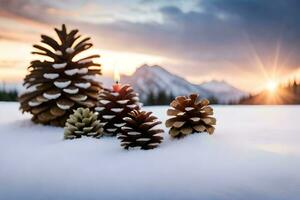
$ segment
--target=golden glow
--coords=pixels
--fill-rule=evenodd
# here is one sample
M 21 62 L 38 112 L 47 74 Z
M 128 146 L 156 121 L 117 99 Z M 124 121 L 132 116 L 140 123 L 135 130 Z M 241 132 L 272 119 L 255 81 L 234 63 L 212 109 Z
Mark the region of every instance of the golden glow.
M 123 51 L 108 50 L 93 48 L 76 56 L 75 60 L 88 56 L 92 54 L 100 54 L 101 57 L 93 60 L 97 63 L 100 63 L 102 66 L 102 75 L 106 77 L 114 78 L 114 66 L 118 66 L 120 74 L 131 75 L 136 69 L 138 67 L 146 63 L 150 65 L 159 64 L 166 60 L 166 58 L 154 55 L 145 54 L 141 53 L 135 53 Z M 18 41 L 0 40 L 0 82 L 21 82 L 27 73 L 27 68 L 29 65 L 31 60 L 38 59 L 45 59 L 45 57 L 34 55 L 30 53 L 33 49 L 32 44 Z
M 135 72 L 136 68 L 146 63 L 150 65 L 157 64 L 159 64 L 166 60 L 166 58 L 157 56 L 139 53 L 135 53 L 120 51 L 107 50 L 94 48 L 82 53 L 77 57 L 75 59 L 93 54 L 98 54 L 102 57 L 94 59 L 95 63 L 100 63 L 102 67 L 102 75 L 106 77 L 114 78 L 114 70 L 115 66 L 117 66 L 120 74 L 129 75 L 133 74 Z
M 275 92 L 277 90 L 278 86 L 278 82 L 274 80 L 269 80 L 266 85 L 267 90 L 271 92 Z
M 27 68 L 33 56 L 29 53 L 32 49 L 31 44 L 25 44 L 27 43 L 8 41 L 4 40 L 0 40 L 0 82 L 19 82 L 23 79 L 27 72 Z

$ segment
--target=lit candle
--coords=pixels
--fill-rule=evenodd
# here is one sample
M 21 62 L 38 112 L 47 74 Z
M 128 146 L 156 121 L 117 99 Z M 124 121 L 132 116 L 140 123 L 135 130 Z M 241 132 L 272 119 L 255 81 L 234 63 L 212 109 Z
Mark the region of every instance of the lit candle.
M 114 78 L 115 84 L 113 86 L 113 91 L 115 92 L 119 92 L 119 91 L 121 88 L 120 80 L 120 76 L 119 71 L 117 67 L 115 67 L 114 74 Z

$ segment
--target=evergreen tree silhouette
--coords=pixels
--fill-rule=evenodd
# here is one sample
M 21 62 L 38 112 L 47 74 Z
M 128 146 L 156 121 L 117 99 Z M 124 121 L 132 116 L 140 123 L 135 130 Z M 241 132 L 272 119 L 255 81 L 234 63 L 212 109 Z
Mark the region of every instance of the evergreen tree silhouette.
M 11 91 L 7 91 L 2 89 L 0 91 L 0 101 L 17 101 L 17 99 L 18 95 L 16 90 Z

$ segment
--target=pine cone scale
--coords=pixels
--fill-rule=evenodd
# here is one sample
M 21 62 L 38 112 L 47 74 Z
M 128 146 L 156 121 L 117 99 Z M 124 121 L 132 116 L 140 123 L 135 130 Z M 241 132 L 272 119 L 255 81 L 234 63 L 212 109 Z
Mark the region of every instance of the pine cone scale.
M 107 135 L 115 136 L 120 130 L 125 122 L 124 119 L 128 117 L 128 113 L 134 109 L 139 109 L 138 101 L 136 92 L 135 94 L 133 90 L 128 90 L 129 86 L 124 84 L 118 92 L 109 90 L 105 90 L 100 93 L 98 103 L 95 109 L 99 114 L 99 118 L 101 122 L 105 122 L 104 128 L 106 136 Z M 126 94 L 130 92 L 130 95 Z M 130 105 L 137 105 L 133 106 Z
M 83 136 L 90 136 L 98 138 L 102 136 L 103 134 L 103 129 L 100 122 L 97 118 L 96 114 L 92 112 L 87 108 L 86 109 L 82 108 L 77 108 L 79 109 L 75 110 L 73 114 L 69 116 L 69 120 L 68 118 L 65 125 L 65 129 L 64 138 L 66 139 L 70 139 L 79 138 Z
M 59 42 L 45 35 L 41 36 L 42 40 L 40 41 L 47 46 L 35 45 L 33 54 L 38 54 L 47 57 L 53 58 L 53 61 L 43 61 L 33 60 L 28 68 L 29 74 L 24 78 L 24 83 L 28 89 L 28 91 L 19 98 L 21 105 L 21 109 L 34 115 L 32 120 L 38 123 L 49 124 L 63 126 L 69 114 L 71 114 L 70 108 L 75 109 L 82 106 L 89 107 L 93 107 L 96 102 L 96 98 L 97 94 L 102 88 L 100 84 L 86 79 L 85 76 L 89 74 L 93 76 L 96 74 L 100 74 L 100 70 L 96 71 L 90 67 L 96 66 L 100 69 L 100 65 L 90 62 L 86 63 L 72 60 L 78 53 L 90 48 L 92 44 L 88 42 L 89 38 L 79 40 L 80 36 L 77 36 L 78 30 L 72 30 L 68 33 L 64 24 L 61 30 L 55 29 L 60 41 Z M 92 55 L 91 58 L 100 57 L 96 55 Z M 80 48 L 76 46 L 79 43 L 81 44 Z M 34 91 L 29 90 L 32 87 Z
M 143 111 L 133 110 L 135 111 L 130 112 L 129 116 L 123 119 L 126 123 L 126 124 L 123 128 L 122 126 L 120 134 L 117 138 L 121 140 L 121 146 L 122 146 L 126 149 L 137 147 L 138 147 L 145 150 L 154 148 L 158 146 L 161 142 L 163 138 L 160 136 L 163 132 L 163 130 L 153 128 L 157 125 L 161 123 L 162 122 L 153 121 L 157 117 L 153 117 L 149 116 L 153 113 Z
M 169 133 L 172 137 L 179 138 L 197 132 L 207 132 L 211 135 L 214 131 L 213 125 L 216 125 L 216 119 L 212 116 L 213 112 L 212 108 L 208 106 L 210 102 L 206 99 L 198 100 L 198 94 L 192 94 L 188 97 L 182 96 L 177 98 L 169 105 L 173 108 L 167 109 L 167 115 L 172 117 L 166 121 L 166 127 L 170 128 Z

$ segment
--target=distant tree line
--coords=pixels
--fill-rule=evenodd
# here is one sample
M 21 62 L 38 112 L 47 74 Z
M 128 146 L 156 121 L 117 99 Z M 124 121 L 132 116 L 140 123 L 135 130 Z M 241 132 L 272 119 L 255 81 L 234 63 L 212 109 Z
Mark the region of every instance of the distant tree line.
M 291 81 L 287 84 L 283 84 L 279 85 L 277 89 L 274 93 L 270 93 L 269 91 L 262 91 L 261 93 L 257 94 L 252 94 L 247 97 L 242 98 L 239 103 L 240 104 L 300 104 L 300 83 L 296 81 L 296 79 L 292 81 Z
M 143 103 L 145 104 L 143 105 L 168 105 L 177 97 L 172 94 L 173 93 L 168 93 L 164 91 L 160 91 L 157 93 L 156 93 L 152 91 L 151 90 L 146 99 Z M 214 97 L 209 97 L 211 98 L 208 98 L 211 104 L 218 104 L 218 100 Z
M 18 95 L 18 94 L 16 90 L 9 91 L 3 90 L 5 89 L 0 89 L 0 101 L 17 101 Z
M 144 103 L 146 105 L 166 105 L 170 104 L 170 102 L 174 100 L 175 96 L 171 93 L 172 94 L 169 94 L 164 91 L 159 91 L 157 94 L 152 91 L 150 91 L 150 92 L 147 97 L 147 98 Z

